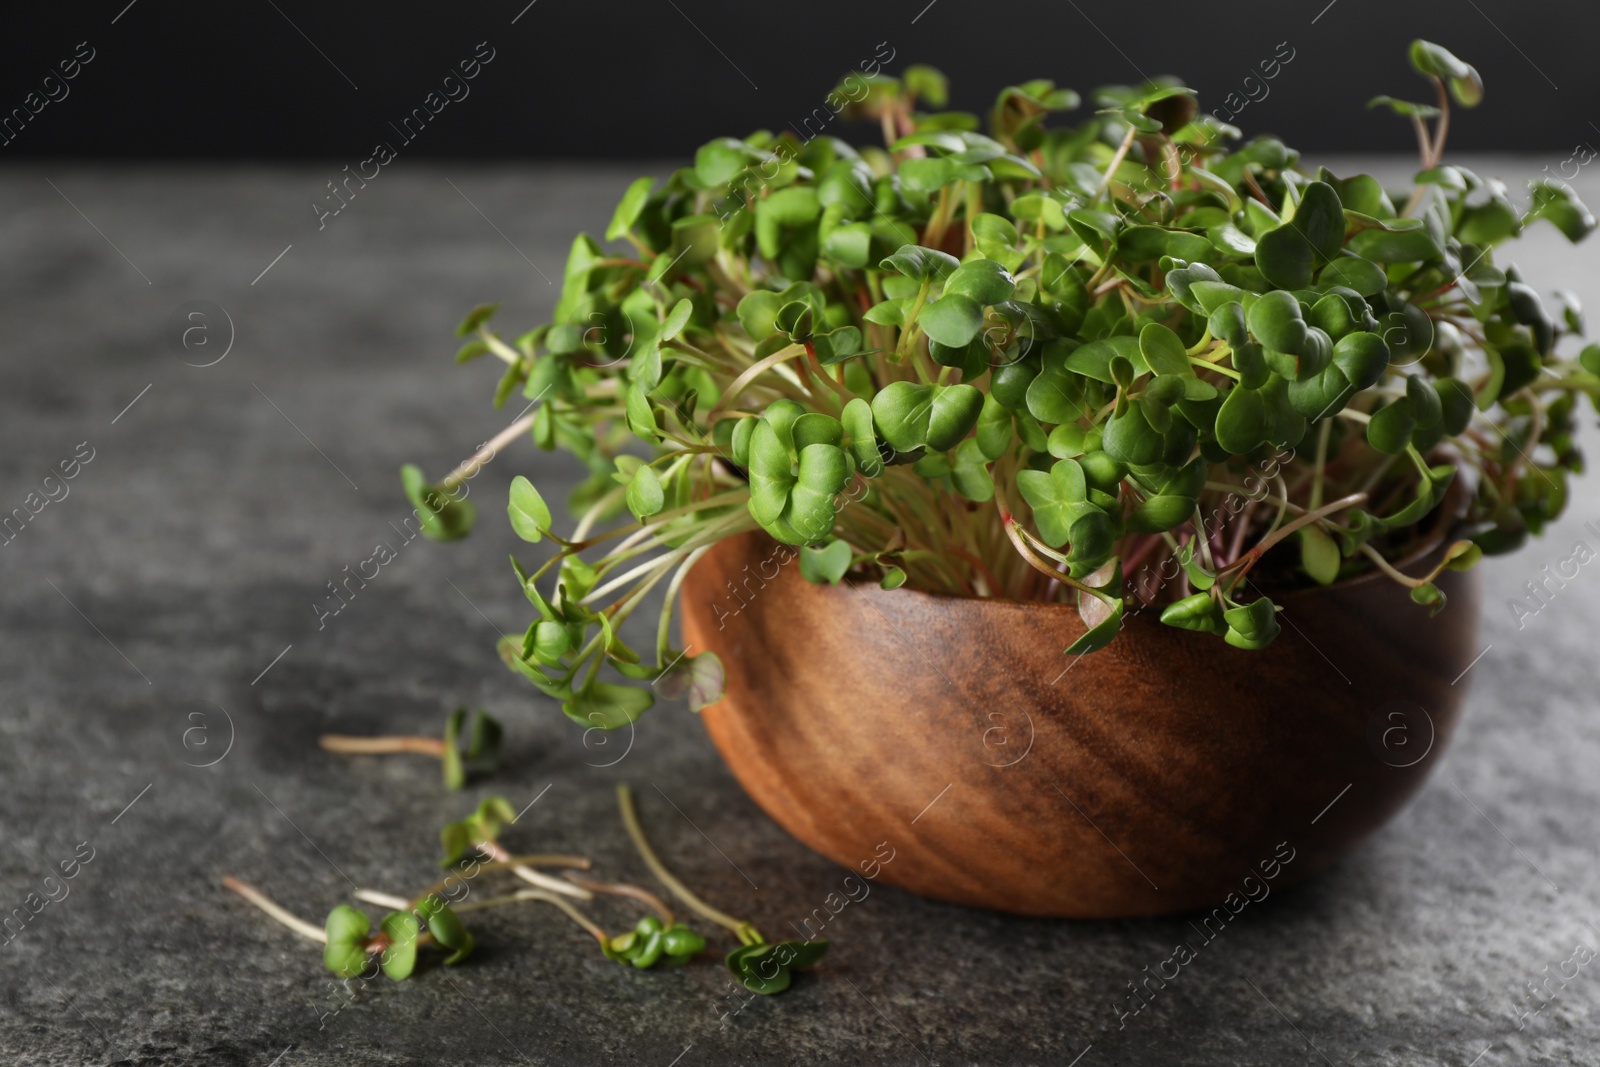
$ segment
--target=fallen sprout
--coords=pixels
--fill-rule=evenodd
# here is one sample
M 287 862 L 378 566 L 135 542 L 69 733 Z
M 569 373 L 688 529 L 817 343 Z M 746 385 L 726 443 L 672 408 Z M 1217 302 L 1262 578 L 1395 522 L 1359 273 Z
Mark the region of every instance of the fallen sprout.
M 446 868 L 453 867 L 475 849 L 492 861 L 506 862 L 511 859 L 510 854 L 498 844 L 497 839 L 503 826 L 514 822 L 517 817 L 508 801 L 498 795 L 483 799 L 473 814 L 464 820 L 447 824 L 441 831 L 440 838 L 444 854 L 440 865 Z M 569 896 L 586 901 L 594 899 L 591 891 L 537 872 L 527 865 L 512 863 L 510 868 L 514 874 L 531 884 L 550 892 Z
M 626 784 L 618 784 L 617 795 L 623 821 L 641 857 L 654 875 L 676 897 L 697 914 L 733 932 L 742 943 L 725 957 L 725 965 L 747 989 L 765 996 L 782 992 L 791 985 L 793 971 L 810 967 L 821 959 L 829 946 L 828 940 L 767 942 L 749 921 L 736 918 L 709 905 L 680 881 L 667 869 L 646 838 L 638 818 L 631 791 Z
M 607 957 L 622 962 L 627 962 L 636 968 L 646 969 L 660 962 L 666 966 L 681 966 L 707 947 L 705 939 L 682 923 L 665 924 L 653 915 L 641 918 L 633 931 L 611 938 L 601 946 Z
M 534 891 L 521 891 L 510 900 L 542 900 L 557 906 L 596 938 L 607 957 L 643 970 L 660 963 L 671 967 L 685 963 L 706 946 L 705 939 L 677 921 L 668 906 L 648 890 L 629 884 L 594 881 L 567 873 L 565 882 L 515 862 L 498 840 L 501 831 L 517 819 L 509 803 L 503 797 L 493 796 L 484 799 L 470 817 L 447 825 L 441 830 L 442 866 L 453 867 L 475 850 L 495 862 L 507 864 L 514 874 L 538 888 Z M 628 897 L 645 904 L 658 914 L 641 918 L 634 930 L 612 938 L 562 897 L 591 901 L 597 893 Z
M 403 980 L 412 974 L 416 966 L 418 949 L 430 940 L 451 951 L 444 961 L 445 965 L 455 965 L 466 959 L 474 949 L 474 940 L 448 905 L 439 896 L 430 896 L 417 902 L 408 910 L 393 910 L 383 917 L 377 935 L 370 933 L 370 918 L 363 912 L 343 903 L 335 907 L 326 920 L 324 965 L 340 977 L 351 978 L 366 972 L 370 957 L 376 956 L 383 973 L 394 980 Z
M 344 903 L 331 910 L 322 929 L 288 911 L 252 886 L 232 876 L 225 876 L 221 884 L 304 938 L 324 944 L 323 964 L 341 978 L 354 978 L 366 972 L 374 956 L 384 974 L 396 981 L 410 977 L 416 966 L 418 949 L 433 942 L 451 951 L 444 961 L 447 966 L 460 963 L 470 955 L 474 946 L 473 938 L 444 900 L 433 893 L 409 905 L 405 910 L 392 910 L 381 920 L 378 932 L 373 934 L 369 915 Z
M 469 772 L 488 774 L 499 768 L 502 755 L 503 730 L 497 720 L 480 710 L 472 710 L 470 727 L 464 749 L 460 741 L 461 730 L 467 719 L 468 709 L 459 706 L 448 715 L 442 738 L 407 736 L 366 737 L 325 733 L 318 742 L 325 751 L 348 755 L 371 755 L 405 753 L 427 755 L 440 759 L 444 783 L 448 789 L 459 790 L 465 785 Z
M 323 943 L 328 939 L 324 930 L 288 911 L 247 883 L 230 875 L 222 877 L 223 887 L 237 894 L 291 930 L 310 940 Z

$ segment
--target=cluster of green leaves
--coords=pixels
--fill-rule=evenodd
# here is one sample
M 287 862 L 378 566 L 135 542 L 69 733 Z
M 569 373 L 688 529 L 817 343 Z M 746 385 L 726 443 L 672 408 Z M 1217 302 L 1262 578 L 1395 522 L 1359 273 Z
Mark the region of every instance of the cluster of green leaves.
M 1410 189 L 1392 192 L 1371 176 L 1299 171 L 1297 154 L 1273 136 L 1237 144 L 1240 132 L 1200 113 L 1191 91 L 1171 81 L 1096 90 L 1093 113 L 1076 126 L 1054 124 L 1080 97 L 1041 79 L 1002 90 L 983 134 L 974 115 L 942 110 L 943 79 L 923 67 L 903 81 L 880 76 L 851 111 L 891 132 L 885 149 L 767 132 L 709 142 L 660 186 L 646 177 L 630 185 L 605 234 L 631 247 L 610 253 L 587 234 L 573 242 L 552 323 L 503 341 L 481 307 L 463 325 L 463 360 L 490 353 L 505 362 L 496 404 L 520 391 L 536 404 L 528 426 L 539 447 L 572 451 L 591 472 L 570 503 L 581 518 L 570 537 L 556 538 L 548 505 L 525 478 L 512 485 L 509 519 L 524 540 L 555 539 L 559 550 L 537 571 L 515 570 L 538 615 L 521 642 L 502 643 L 503 658 L 584 725 L 614 728 L 637 719 L 659 688 L 693 691 L 697 707 L 720 689 L 721 665 L 670 647 L 668 617 L 682 575 L 716 541 L 756 529 L 795 546 L 807 577 L 835 582 L 849 572 L 959 595 L 1076 599 L 1089 631 L 1067 651 L 1090 652 L 1114 638 L 1129 602 L 1164 604 L 1163 621 L 1259 649 L 1277 634 L 1274 605 L 1258 588 L 1326 583 L 1377 566 L 1436 609 L 1443 595 L 1391 563 L 1424 544 L 1460 468 L 1468 543 L 1450 548 L 1453 567 L 1514 546 L 1559 513 L 1580 460 L 1573 439 L 1576 395 L 1600 393 L 1600 348 L 1557 354 L 1582 325 L 1575 309 L 1553 314 L 1512 267 L 1495 264 L 1497 247 L 1540 219 L 1579 241 L 1596 223 L 1565 185 L 1537 181 L 1521 213 L 1502 184 L 1439 162 L 1451 99 L 1470 108 L 1483 96 L 1479 73 L 1435 44 L 1416 42 L 1411 64 L 1437 91 L 1438 105 L 1394 105 L 1416 123 L 1425 166 Z M 666 581 L 653 666 L 618 637 L 619 624 Z M 1299 547 L 1245 581 L 1269 549 L 1293 536 Z M 1163 560 L 1178 561 L 1176 581 L 1151 581 Z M 637 684 L 632 686 L 601 680 L 603 663 Z
M 520 641 L 503 637 L 498 647 L 502 660 L 545 693 L 561 701 L 564 713 L 583 726 L 611 730 L 631 723 L 653 704 L 654 692 L 686 697 L 696 710 L 721 697 L 723 669 L 714 653 L 687 657 L 671 648 L 666 616 L 658 628 L 655 666 L 648 664 L 617 634 L 617 624 L 631 613 L 666 572 L 666 564 L 680 563 L 680 575 L 672 583 L 674 590 L 695 557 L 685 542 L 701 547 L 717 539 L 695 525 L 708 518 L 706 509 L 685 508 L 673 534 L 654 529 L 636 550 L 616 552 L 617 562 L 657 547 L 668 547 L 666 559 L 622 601 L 598 611 L 589 604 L 612 565 L 591 566 L 578 555 L 573 542 L 531 575 L 513 556 L 511 563 L 525 594 L 538 613 Z M 655 468 L 623 452 L 613 457 L 615 489 L 602 498 L 615 507 L 623 499 L 646 514 L 658 513 L 666 503 Z M 526 541 L 537 542 L 550 535 L 551 514 L 542 497 L 527 479 L 518 475 L 511 487 L 508 514 L 513 530 Z M 648 683 L 644 688 L 602 680 L 598 670 L 607 660 L 626 679 Z M 553 567 L 557 567 L 555 596 L 545 597 L 536 583 Z M 718 530 L 732 529 L 726 513 Z M 591 517 L 604 510 L 597 504 L 591 508 Z
M 369 915 L 349 905 L 339 904 L 329 913 L 325 926 L 324 966 L 342 978 L 356 977 L 366 971 L 370 957 L 376 955 L 382 972 L 393 980 L 403 980 L 412 974 L 416 966 L 420 939 L 425 933 L 449 952 L 443 962 L 453 966 L 467 959 L 474 947 L 473 938 L 447 904 L 438 895 L 429 895 L 416 903 L 410 911 L 389 911 L 381 921 L 378 934 L 373 935 Z
M 679 921 L 666 926 L 656 916 L 645 916 L 640 919 L 633 930 L 609 938 L 603 947 L 604 954 L 611 959 L 630 964 L 637 969 L 647 969 L 658 964 L 670 967 L 683 965 L 706 948 L 706 939 Z

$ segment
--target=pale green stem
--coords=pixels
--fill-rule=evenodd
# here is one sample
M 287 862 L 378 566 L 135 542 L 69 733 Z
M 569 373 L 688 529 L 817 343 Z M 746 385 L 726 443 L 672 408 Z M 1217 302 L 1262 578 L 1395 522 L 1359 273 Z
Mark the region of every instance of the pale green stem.
M 746 513 L 736 513 L 716 521 L 679 547 L 666 555 L 646 562 L 592 590 L 580 603 L 588 604 L 633 581 L 641 579 L 653 569 L 670 566 L 694 549 L 728 535 L 735 527 L 752 521 Z
M 584 513 L 573 533 L 571 540 L 575 542 L 584 540 L 590 530 L 604 512 L 624 496 L 626 492 L 626 486 L 619 485 L 605 494 Z
M 896 359 L 904 359 L 909 347 L 915 328 L 915 321 L 925 302 L 931 287 L 932 278 L 923 280 L 911 309 L 905 316 L 906 326 L 902 328 L 896 351 Z
M 1130 125 L 1126 134 L 1110 161 L 1097 186 L 1093 199 L 1097 201 L 1110 183 L 1114 172 L 1125 158 L 1137 134 L 1137 129 Z
M 1426 579 L 1411 578 L 1396 569 L 1379 553 L 1370 546 L 1363 544 L 1359 549 L 1367 556 L 1388 576 L 1403 585 L 1413 588 L 1426 584 Z
M 1230 582 L 1228 588 L 1230 592 L 1251 568 L 1270 548 L 1301 528 L 1338 511 L 1364 503 L 1369 498 L 1364 491 L 1344 497 L 1313 511 L 1309 511 L 1269 534 L 1225 570 L 1231 571 L 1237 569 L 1237 573 Z
M 748 368 L 730 383 L 715 407 L 708 415 L 708 421 L 714 421 L 715 416 L 730 405 L 732 401 L 764 371 L 776 367 L 783 362 L 806 354 L 805 346 L 798 344 L 790 344 L 766 357 Z M 803 384 L 796 379 L 794 383 L 804 389 Z
M 758 944 L 764 941 L 749 922 L 738 919 L 709 905 L 674 876 L 659 858 L 645 836 L 639 821 L 630 788 L 624 783 L 616 787 L 621 816 L 628 833 L 645 864 L 662 884 L 676 897 L 700 916 L 733 932 L 746 944 Z
M 1315 465 L 1309 501 L 1310 507 L 1313 511 L 1321 505 L 1324 486 L 1325 467 L 1332 420 L 1324 420 L 1320 425 L 1315 457 Z
M 442 480 L 436 487 L 447 492 L 462 482 L 476 475 L 479 470 L 496 456 L 499 450 L 529 431 L 537 414 L 537 409 L 517 419 L 484 445 Z
M 682 585 L 693 566 L 712 547 L 708 545 L 696 550 L 686 557 L 671 581 L 666 591 L 657 629 L 657 664 L 663 663 L 668 645 L 672 612 Z

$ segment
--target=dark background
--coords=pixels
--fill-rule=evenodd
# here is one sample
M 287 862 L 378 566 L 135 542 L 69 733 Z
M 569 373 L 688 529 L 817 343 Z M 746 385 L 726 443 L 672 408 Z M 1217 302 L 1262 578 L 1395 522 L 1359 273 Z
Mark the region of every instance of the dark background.
M 799 123 L 844 73 L 888 43 L 892 74 L 911 62 L 933 63 L 951 76 L 957 106 L 985 110 L 999 86 L 1045 76 L 1080 90 L 1174 72 L 1199 90 L 1204 107 L 1214 109 L 1286 40 L 1296 56 L 1237 121 L 1247 133 L 1277 132 L 1301 149 L 1324 152 L 1410 151 L 1413 135 L 1403 119 L 1363 111 L 1375 93 L 1422 99 L 1429 90 L 1407 67 L 1404 47 L 1416 35 L 1437 40 L 1480 68 L 1488 87 L 1487 102 L 1453 124 L 1451 144 L 1456 150 L 1556 152 L 1600 135 L 1600 70 L 1591 53 L 1600 18 L 1593 3 L 1573 0 L 1246 0 L 1225 4 L 1096 3 L 1091 0 L 894 0 L 890 2 L 736 3 L 729 0 L 640 0 L 629 4 L 509 0 L 450 5 L 407 0 L 379 5 L 243 0 L 227 5 L 179 0 L 97 0 L 9 13 L 0 40 L 0 114 L 10 113 L 81 40 L 95 48 L 96 59 L 0 153 L 0 157 L 259 160 L 329 158 L 357 163 L 385 138 L 400 147 L 388 124 L 412 110 L 482 40 L 495 49 L 495 61 L 403 152 L 412 156 L 498 159 L 681 158 L 710 137 Z M 859 141 L 875 133 L 856 127 L 841 131 Z

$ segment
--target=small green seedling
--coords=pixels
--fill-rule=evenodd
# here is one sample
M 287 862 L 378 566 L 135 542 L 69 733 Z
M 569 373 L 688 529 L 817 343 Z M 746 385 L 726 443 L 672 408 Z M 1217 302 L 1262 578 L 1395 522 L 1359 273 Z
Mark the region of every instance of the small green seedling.
M 446 867 L 457 867 L 474 848 L 486 854 L 489 860 L 466 875 L 454 874 L 409 900 L 370 890 L 357 890 L 356 898 L 390 908 L 374 933 L 368 914 L 347 904 L 335 906 L 321 929 L 286 910 L 252 887 L 230 876 L 222 884 L 300 935 L 323 944 L 324 966 L 344 979 L 365 975 L 375 959 L 380 971 L 396 981 L 415 973 L 419 948 L 434 942 L 448 951 L 443 963 L 457 965 L 471 953 L 475 943 L 456 913 L 533 901 L 552 904 L 594 938 L 607 958 L 638 970 L 685 965 L 708 947 L 705 938 L 677 918 L 658 896 L 637 885 L 589 880 L 573 872 L 593 866 L 588 857 L 556 854 L 511 857 L 498 843 L 499 834 L 518 817 L 506 798 L 490 795 L 466 818 L 446 825 L 440 833 Z M 701 915 L 735 932 L 742 945 L 726 958 L 730 970 L 750 990 L 771 995 L 788 987 L 793 971 L 814 964 L 827 949 L 827 941 L 766 943 L 751 925 L 709 907 L 668 872 L 642 835 L 626 785 L 618 788 L 624 823 L 649 866 L 670 889 Z M 612 937 L 574 903 L 593 901 L 597 894 L 625 897 L 652 909 L 630 931 Z M 506 895 L 476 898 L 453 909 L 442 895 L 482 871 L 508 871 L 533 885 Z M 537 866 L 566 867 L 565 881 L 532 869 Z
M 481 801 L 476 810 L 465 819 L 447 824 L 441 829 L 440 838 L 443 855 L 441 867 L 453 868 L 479 844 L 496 842 L 503 828 L 516 819 L 516 812 L 503 796 L 490 796 Z
M 463 726 L 467 724 L 468 710 L 458 706 L 447 717 L 442 738 L 403 736 L 364 737 L 326 733 L 318 741 L 324 750 L 344 754 L 361 755 L 407 753 L 427 755 L 440 759 L 444 783 L 449 790 L 462 789 L 470 774 L 487 774 L 499 769 L 503 753 L 503 730 L 497 720 L 481 710 L 473 710 L 464 746 L 461 737 Z
M 342 978 L 357 977 L 366 971 L 372 957 L 377 957 L 381 971 L 392 980 L 403 980 L 414 972 L 421 943 L 429 939 L 450 951 L 444 961 L 448 965 L 458 964 L 470 955 L 474 946 L 473 938 L 447 904 L 438 895 L 431 895 L 417 902 L 411 911 L 392 911 L 385 915 L 376 934 L 372 934 L 371 921 L 367 914 L 349 905 L 339 904 L 329 914 L 323 932 L 326 938 L 323 958 L 325 967 Z
M 641 857 L 652 872 L 679 900 L 706 919 L 731 931 L 742 943 L 725 957 L 726 967 L 746 988 L 758 994 L 774 995 L 790 987 L 793 971 L 809 968 L 822 958 L 830 944 L 825 940 L 767 942 L 750 922 L 736 918 L 711 906 L 694 893 L 666 868 L 643 833 L 630 789 L 625 783 L 617 786 L 618 803 L 624 823 Z

